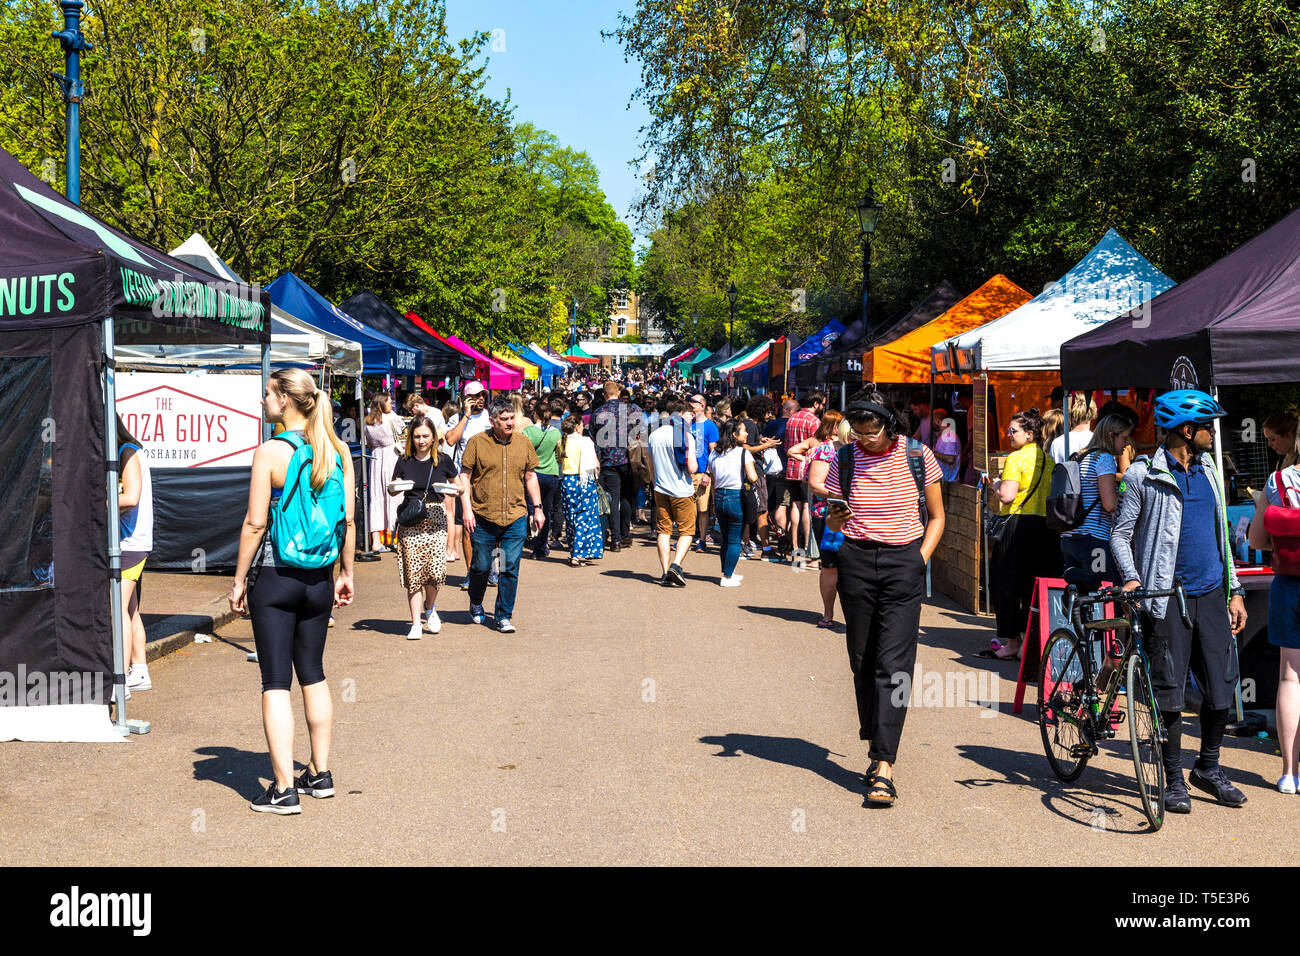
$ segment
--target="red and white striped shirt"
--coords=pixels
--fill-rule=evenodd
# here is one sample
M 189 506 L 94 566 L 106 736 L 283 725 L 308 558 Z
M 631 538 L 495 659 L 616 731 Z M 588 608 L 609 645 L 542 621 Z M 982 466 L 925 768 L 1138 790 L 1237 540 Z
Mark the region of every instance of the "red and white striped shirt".
M 842 497 L 846 499 L 853 514 L 842 529 L 846 537 L 857 540 L 866 540 L 893 545 L 909 544 L 925 533 L 919 515 L 919 496 L 915 480 L 908 465 L 906 439 L 900 436 L 889 451 L 880 455 L 867 454 L 857 442 L 853 443 L 854 465 L 853 486 L 848 495 L 843 494 L 840 485 L 838 457 L 831 463 L 825 486 L 831 497 Z M 924 482 L 927 486 L 940 480 L 942 472 L 930 449 L 923 446 Z

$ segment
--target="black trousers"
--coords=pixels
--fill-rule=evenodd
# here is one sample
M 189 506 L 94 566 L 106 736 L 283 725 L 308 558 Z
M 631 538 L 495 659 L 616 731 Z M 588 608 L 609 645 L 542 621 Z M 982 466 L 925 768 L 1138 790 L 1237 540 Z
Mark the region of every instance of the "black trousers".
M 911 692 L 926 568 L 920 552 L 920 541 L 894 546 L 846 538 L 839 553 L 837 587 L 847 626 L 847 647 L 853 676 L 860 727 L 860 739 L 870 741 L 869 758 L 893 763 L 896 759 Z
M 616 543 L 631 536 L 631 520 L 635 510 L 636 485 L 630 464 L 623 465 L 605 465 L 601 467 L 600 480 L 610 499 L 610 511 L 608 517 L 608 528 L 612 542 Z
M 552 521 L 559 484 L 559 476 L 536 473 L 544 517 L 543 523 L 536 536 L 531 540 L 531 547 L 535 555 L 544 556 L 549 553 Z
M 994 545 L 990 569 L 991 587 L 998 637 L 1002 639 L 1014 639 L 1025 630 L 1036 577 L 1059 577 L 1062 559 L 1059 543 L 1047 527 L 1043 517 L 1034 515 L 1013 515 L 1009 519 L 1002 539 Z

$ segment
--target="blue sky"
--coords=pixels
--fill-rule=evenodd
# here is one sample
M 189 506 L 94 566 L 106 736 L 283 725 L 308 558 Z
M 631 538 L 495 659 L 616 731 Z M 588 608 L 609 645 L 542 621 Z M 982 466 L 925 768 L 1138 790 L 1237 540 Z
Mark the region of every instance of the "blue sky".
M 563 145 L 586 152 L 600 170 L 601 186 L 617 214 L 639 235 L 638 227 L 630 218 L 629 207 L 640 191 L 637 170 L 627 164 L 638 155 L 638 130 L 650 117 L 640 102 L 629 105 L 640 75 L 637 62 L 624 63 L 621 47 L 613 40 L 603 40 L 600 31 L 614 29 L 620 9 L 631 11 L 636 0 L 447 0 L 448 35 L 455 41 L 478 31 L 495 32 L 487 51 L 489 79 L 486 92 L 501 100 L 509 90 L 516 118 L 552 132 Z M 493 43 L 505 49 L 491 50 Z

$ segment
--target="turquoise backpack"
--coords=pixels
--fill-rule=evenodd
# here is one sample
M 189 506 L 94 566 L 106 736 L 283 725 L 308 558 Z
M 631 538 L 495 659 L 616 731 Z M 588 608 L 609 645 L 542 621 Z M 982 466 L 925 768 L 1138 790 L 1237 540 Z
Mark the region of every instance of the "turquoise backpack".
M 302 437 L 291 431 L 274 437 L 290 444 L 294 450 L 287 469 L 284 487 L 278 501 L 272 504 L 270 534 L 278 563 L 298 568 L 315 569 L 332 566 L 339 556 L 345 532 L 345 490 L 342 464 L 336 453 L 336 468 L 318 491 L 311 488 L 312 447 Z

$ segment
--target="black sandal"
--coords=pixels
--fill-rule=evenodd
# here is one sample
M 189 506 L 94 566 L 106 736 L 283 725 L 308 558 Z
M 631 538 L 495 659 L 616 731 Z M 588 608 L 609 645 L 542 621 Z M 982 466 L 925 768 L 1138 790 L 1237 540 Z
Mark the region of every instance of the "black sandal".
M 876 776 L 871 779 L 869 788 L 866 798 L 868 804 L 874 806 L 883 808 L 892 807 L 899 797 L 892 778 Z
M 866 784 L 871 785 L 874 781 L 879 765 L 879 761 L 873 759 L 868 766 L 867 770 L 862 774 L 862 778 Z

